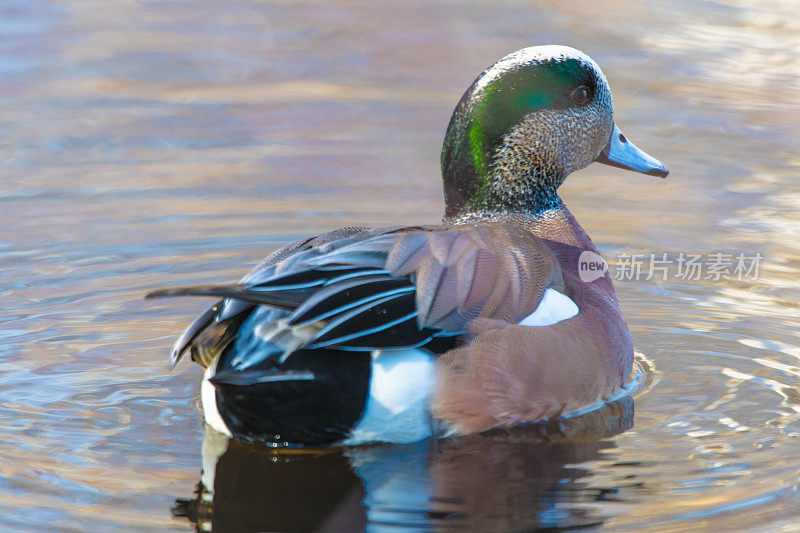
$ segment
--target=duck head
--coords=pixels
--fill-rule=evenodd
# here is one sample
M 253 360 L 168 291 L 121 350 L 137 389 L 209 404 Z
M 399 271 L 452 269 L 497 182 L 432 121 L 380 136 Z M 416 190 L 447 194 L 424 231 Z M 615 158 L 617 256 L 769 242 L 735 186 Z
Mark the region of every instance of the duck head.
M 573 48 L 562 46 L 538 46 L 523 49 L 504 57 L 481 74 L 464 94 L 455 109 L 446 133 L 442 155 L 442 168 L 447 218 L 488 211 L 537 213 L 562 205 L 556 191 L 567 175 L 596 161 L 651 175 L 666 177 L 668 170 L 664 165 L 635 146 L 624 136 L 614 122 L 612 94 L 605 76 L 598 65 L 588 56 Z

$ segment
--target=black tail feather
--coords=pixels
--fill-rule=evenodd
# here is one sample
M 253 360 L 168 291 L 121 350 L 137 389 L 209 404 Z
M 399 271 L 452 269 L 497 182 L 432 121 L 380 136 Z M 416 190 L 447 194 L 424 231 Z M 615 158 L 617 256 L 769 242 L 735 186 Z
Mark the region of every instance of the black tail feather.
M 200 332 L 213 323 L 224 301 L 220 301 L 194 320 L 176 341 L 170 353 L 170 367 L 174 369 L 177 365 L 186 351 L 190 348 L 193 342 L 197 337 Z
M 176 287 L 156 290 L 146 294 L 145 299 L 191 296 L 196 297 L 215 297 L 230 298 L 257 305 L 264 305 L 292 311 L 298 307 L 309 295 L 304 291 L 264 291 L 252 290 L 240 285 L 197 285 Z
M 233 370 L 220 372 L 216 374 L 209 380 L 215 387 L 224 389 L 233 388 L 250 388 L 262 385 L 269 385 L 278 382 L 305 381 L 312 381 L 316 379 L 315 374 L 310 371 L 294 370 L 282 371 L 273 369 L 267 370 Z

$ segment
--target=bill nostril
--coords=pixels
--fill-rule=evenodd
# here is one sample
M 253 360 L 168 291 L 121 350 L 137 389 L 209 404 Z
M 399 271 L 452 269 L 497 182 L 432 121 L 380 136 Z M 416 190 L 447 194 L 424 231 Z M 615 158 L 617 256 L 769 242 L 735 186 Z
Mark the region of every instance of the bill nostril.
M 625 138 L 624 134 L 620 133 L 619 136 L 619 141 L 622 143 L 626 143 L 627 141 L 626 136 Z

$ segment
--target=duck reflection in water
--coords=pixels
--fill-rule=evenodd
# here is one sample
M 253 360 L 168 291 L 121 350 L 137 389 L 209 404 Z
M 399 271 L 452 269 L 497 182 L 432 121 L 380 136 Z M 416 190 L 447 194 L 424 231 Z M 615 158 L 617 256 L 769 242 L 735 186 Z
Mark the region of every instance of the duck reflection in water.
M 172 513 L 189 519 L 201 531 L 347 531 L 410 528 L 418 530 L 446 528 L 503 531 L 542 528 L 579 528 L 600 525 L 605 517 L 587 503 L 603 499 L 614 493 L 614 487 L 589 487 L 583 480 L 590 471 L 573 465 L 603 458 L 605 450 L 615 447 L 610 437 L 628 429 L 633 425 L 633 398 L 626 396 L 595 411 L 580 416 L 465 437 L 425 441 L 411 445 L 379 445 L 322 449 L 273 449 L 236 442 L 207 427 L 203 445 L 203 473 L 193 499 L 178 499 Z

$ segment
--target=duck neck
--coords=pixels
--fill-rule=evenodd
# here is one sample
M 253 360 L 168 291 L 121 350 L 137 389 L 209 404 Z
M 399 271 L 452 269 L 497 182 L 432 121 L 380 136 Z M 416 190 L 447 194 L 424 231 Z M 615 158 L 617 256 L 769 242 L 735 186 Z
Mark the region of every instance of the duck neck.
M 472 169 L 462 169 L 473 173 L 470 177 L 461 176 L 450 180 L 445 175 L 444 188 L 446 209 L 445 216 L 449 220 L 482 213 L 490 213 L 494 214 L 505 213 L 522 214 L 535 217 L 546 211 L 562 207 L 563 203 L 557 192 L 558 186 L 563 182 L 563 177 L 546 173 L 537 168 L 521 169 L 501 168 L 487 176 L 481 177 Z M 470 187 L 462 184 L 477 184 Z

